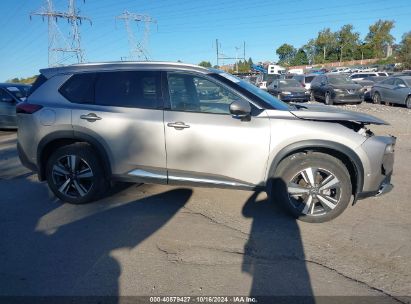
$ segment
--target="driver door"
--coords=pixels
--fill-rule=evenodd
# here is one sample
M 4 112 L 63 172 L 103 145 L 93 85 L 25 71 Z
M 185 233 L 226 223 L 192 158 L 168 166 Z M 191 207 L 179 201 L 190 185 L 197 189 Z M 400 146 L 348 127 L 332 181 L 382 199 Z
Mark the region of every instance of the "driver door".
M 224 186 L 251 187 L 264 182 L 269 150 L 270 130 L 270 122 L 264 111 L 256 116 L 252 116 L 249 121 L 239 119 L 232 116 L 229 110 L 229 106 L 234 100 L 243 98 L 226 86 L 207 76 L 187 73 L 175 72 L 168 74 L 169 105 L 164 114 L 168 178 L 170 184 L 192 183 L 216 186 Z

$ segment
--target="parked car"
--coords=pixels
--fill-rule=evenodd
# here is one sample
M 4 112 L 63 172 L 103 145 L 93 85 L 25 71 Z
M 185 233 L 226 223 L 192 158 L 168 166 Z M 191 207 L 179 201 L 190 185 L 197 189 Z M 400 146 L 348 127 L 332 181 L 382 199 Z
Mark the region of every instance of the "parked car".
M 27 95 L 30 85 L 26 85 L 11 83 L 0 83 L 0 128 L 7 129 L 14 129 L 17 127 L 16 116 L 16 104 L 24 100 Z
M 370 124 L 387 124 L 380 119 L 363 113 L 344 111 L 320 105 L 289 105 L 250 84 L 222 71 L 178 63 L 156 62 L 83 64 L 43 69 L 26 101 L 18 104 L 18 150 L 21 162 L 28 168 L 37 172 L 40 181 L 46 180 L 53 193 L 63 201 L 75 204 L 87 203 L 102 196 L 108 188 L 111 179 L 137 182 L 217 187 L 268 191 L 271 201 L 281 204 L 295 217 L 307 222 L 324 222 L 341 214 L 354 196 L 354 200 L 387 192 L 392 188 L 390 182 L 393 166 L 395 138 L 390 136 L 375 136 L 366 126 Z M 204 86 L 220 93 L 215 99 L 202 99 Z
M 310 90 L 311 86 L 311 81 L 318 75 L 316 74 L 307 74 L 303 75 L 294 75 L 293 78 L 294 79 L 301 83 L 305 88 L 308 92 Z
M 364 101 L 372 101 L 371 90 L 373 85 L 377 82 L 385 80 L 388 77 L 382 76 L 370 76 L 360 80 L 356 80 L 355 78 L 354 82 L 362 86 L 363 96 Z
M 311 100 L 320 100 L 324 101 L 326 105 L 331 105 L 335 103 L 361 103 L 363 98 L 363 94 L 361 86 L 353 82 L 351 79 L 344 75 L 338 74 L 329 74 L 319 75 L 314 78 L 311 83 Z
M 292 101 L 301 102 L 305 102 L 309 101 L 310 97 L 310 93 L 302 85 L 302 84 L 294 79 L 281 79 L 275 80 L 267 87 L 268 92 L 272 95 L 283 101 L 291 102 Z
M 411 76 L 400 76 L 396 77 L 390 77 L 382 81 L 377 83 L 372 87 L 371 94 L 373 98 L 373 103 L 379 104 L 383 101 L 387 104 L 397 104 L 404 105 L 410 109 L 411 107 Z

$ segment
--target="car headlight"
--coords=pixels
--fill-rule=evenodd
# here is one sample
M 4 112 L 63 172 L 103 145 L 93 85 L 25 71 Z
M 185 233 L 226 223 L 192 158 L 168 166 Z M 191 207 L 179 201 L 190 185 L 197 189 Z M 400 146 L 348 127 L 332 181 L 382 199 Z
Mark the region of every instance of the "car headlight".
M 285 95 L 289 95 L 292 93 L 288 91 L 284 91 L 282 92 L 281 93 L 281 94 Z
M 334 89 L 335 92 L 339 93 L 343 93 L 345 91 L 342 89 Z
M 306 95 L 310 95 L 310 92 L 309 91 L 305 91 L 305 92 Z

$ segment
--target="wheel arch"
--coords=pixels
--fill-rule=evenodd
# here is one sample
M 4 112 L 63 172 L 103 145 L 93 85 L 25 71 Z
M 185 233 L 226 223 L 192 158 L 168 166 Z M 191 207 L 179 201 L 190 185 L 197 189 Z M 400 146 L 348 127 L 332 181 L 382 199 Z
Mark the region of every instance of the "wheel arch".
M 67 145 L 79 142 L 84 142 L 89 144 L 97 153 L 99 158 L 102 162 L 104 170 L 111 177 L 111 164 L 109 156 L 106 150 L 102 144 L 96 139 L 89 135 L 81 132 L 65 131 L 56 131 L 45 136 L 40 142 L 38 146 L 37 152 L 37 156 L 38 176 L 40 181 L 44 181 L 46 178 L 45 169 L 46 171 L 46 163 L 48 158 L 51 154 L 54 151 L 58 148 Z
M 333 156 L 341 160 L 347 168 L 350 174 L 350 178 L 354 195 L 362 191 L 364 180 L 364 168 L 358 155 L 350 148 L 339 143 L 323 140 L 307 140 L 294 143 L 287 146 L 280 150 L 273 159 L 269 167 L 266 184 L 268 183 L 270 178 L 274 176 L 276 170 L 281 161 L 293 154 L 299 153 L 320 152 Z

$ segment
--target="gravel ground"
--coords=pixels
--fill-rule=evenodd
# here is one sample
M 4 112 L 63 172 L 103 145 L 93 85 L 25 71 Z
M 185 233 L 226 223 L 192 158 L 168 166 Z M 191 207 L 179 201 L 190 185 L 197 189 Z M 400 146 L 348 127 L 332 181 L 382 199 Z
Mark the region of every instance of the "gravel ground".
M 411 200 L 410 191 L 411 170 L 410 109 L 363 103 L 355 106 L 347 105 L 337 107 L 357 111 L 366 112 L 390 122 L 390 126 L 372 126 L 372 130 L 380 134 L 391 134 L 397 136 L 396 159 L 393 180 L 394 190 L 383 196 L 364 200 L 349 208 L 336 220 L 322 224 L 309 224 L 294 221 L 267 202 L 265 194 L 240 191 L 199 188 L 183 188 L 149 185 L 125 185 L 116 189 L 111 196 L 92 204 L 77 206 L 62 204 L 51 195 L 46 186 L 21 166 L 16 157 L 14 132 L 0 132 L 0 295 L 259 295 L 372 296 L 372 302 L 411 303 Z

